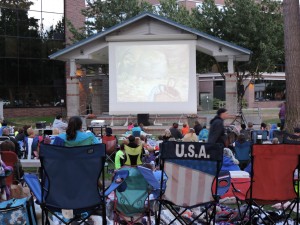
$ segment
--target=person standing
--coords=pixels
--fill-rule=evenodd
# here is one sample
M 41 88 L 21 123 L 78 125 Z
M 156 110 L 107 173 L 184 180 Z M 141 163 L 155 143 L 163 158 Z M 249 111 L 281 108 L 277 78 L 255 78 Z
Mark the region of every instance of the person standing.
M 223 108 L 221 108 L 217 110 L 217 114 L 210 122 L 210 126 L 208 138 L 208 143 L 221 143 L 221 144 L 225 145 L 226 138 L 224 124 L 224 120 L 230 117 L 228 115 L 227 109 Z
M 281 105 L 279 112 L 279 118 L 281 123 L 280 130 L 283 130 L 284 128 L 285 122 L 286 106 L 286 102 L 283 102 Z

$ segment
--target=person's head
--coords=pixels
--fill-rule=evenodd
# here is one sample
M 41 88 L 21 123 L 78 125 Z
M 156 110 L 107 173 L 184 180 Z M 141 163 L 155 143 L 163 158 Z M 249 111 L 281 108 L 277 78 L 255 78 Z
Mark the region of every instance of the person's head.
M 7 126 L 7 123 L 4 119 L 2 122 L 2 126 Z
M 299 127 L 295 127 L 297 128 L 294 128 L 294 135 L 300 136 L 300 128 Z
M 52 135 L 58 135 L 60 133 L 58 128 L 53 128 L 52 133 Z
M 24 133 L 24 129 L 23 128 L 19 128 L 18 130 L 18 134 L 23 134 Z
M 4 128 L 2 131 L 2 135 L 5 136 L 9 136 L 10 132 L 11 131 L 7 128 Z
M 61 120 L 62 120 L 62 115 L 60 114 L 59 113 L 56 117 L 56 119 Z
M 29 125 L 24 125 L 23 128 L 25 136 L 29 136 L 27 132 L 28 128 L 32 127 Z
M 203 129 L 206 129 L 206 125 L 205 126 L 204 124 Z
M 178 123 L 174 122 L 176 123 L 173 123 L 173 128 L 178 128 Z
M 0 150 L 3 151 L 15 151 L 15 145 L 12 141 L 8 140 L 3 141 L 0 145 Z
M 167 137 L 171 137 L 171 133 L 169 129 L 166 129 L 164 133 L 164 136 Z
M 196 132 L 195 131 L 193 128 L 190 128 L 189 130 L 189 134 L 190 132 L 191 134 Z
M 200 124 L 198 120 L 195 120 L 194 124 L 197 125 L 199 125 Z
M 246 125 L 245 124 L 241 124 L 241 129 L 244 130 L 246 129 Z
M 184 128 L 188 126 L 187 125 L 186 123 L 183 123 L 183 126 Z
M 221 108 L 217 110 L 217 117 L 218 115 L 221 119 L 225 120 L 224 119 L 228 118 L 228 114 L 227 109 L 223 108 Z
M 224 148 L 223 151 L 224 152 L 224 156 L 226 156 L 232 159 L 233 163 L 235 164 L 239 164 L 239 162 L 234 156 L 232 152 L 229 148 Z
M 128 138 L 129 143 L 135 143 L 135 137 L 132 135 L 131 134 Z
M 134 123 L 134 127 L 138 127 L 138 124 L 136 123 Z
M 262 122 L 261 125 L 261 129 L 265 130 L 267 128 L 267 124 Z
M 34 130 L 33 130 L 30 126 L 27 130 L 28 137 L 32 137 L 31 138 L 35 136 Z
M 112 134 L 112 128 L 108 127 L 106 127 L 105 131 L 107 136 L 113 135 Z
M 78 116 L 74 116 L 69 119 L 68 126 L 66 130 L 67 140 L 72 140 L 76 138 L 76 132 L 82 129 L 82 121 L 80 117 Z
M 274 137 L 276 138 L 273 138 L 272 143 L 273 144 L 279 144 L 279 142 L 278 138 Z
M 237 140 L 239 143 L 243 143 L 247 140 L 246 139 L 244 134 L 239 134 L 237 138 Z
M 248 122 L 247 126 L 249 127 L 247 128 L 253 128 L 253 123 L 252 122 Z

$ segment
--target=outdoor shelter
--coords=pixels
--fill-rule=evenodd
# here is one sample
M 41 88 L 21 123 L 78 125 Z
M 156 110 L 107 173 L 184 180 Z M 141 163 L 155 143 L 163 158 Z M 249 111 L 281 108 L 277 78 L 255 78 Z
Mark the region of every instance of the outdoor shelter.
M 236 77 L 231 75 L 234 73 L 234 61 L 248 61 L 251 53 L 251 51 L 218 38 L 175 22 L 160 16 L 148 13 L 143 13 L 83 40 L 78 42 L 49 56 L 52 59 L 64 61 L 68 63 L 67 84 L 67 116 L 80 115 L 85 109 L 89 109 L 92 105 L 94 115 L 104 112 L 111 111 L 110 107 L 114 106 L 113 94 L 115 79 L 111 73 L 113 72 L 111 62 L 111 46 L 115 47 L 115 43 L 121 43 L 125 44 L 134 43 L 149 43 L 160 42 L 167 45 L 173 42 L 184 43 L 189 43 L 192 50 L 190 56 L 189 72 L 191 77 L 196 81 L 196 69 L 195 60 L 196 50 L 214 57 L 219 62 L 227 62 L 228 67 L 228 71 L 225 75 L 226 79 L 226 107 L 231 110 L 231 113 L 236 113 L 237 104 L 236 83 Z M 88 65 L 99 65 L 98 69 L 95 73 L 96 75 L 103 74 L 108 75 L 108 71 L 104 71 L 106 68 L 100 65 L 110 65 L 109 76 L 109 91 L 106 87 L 108 83 L 107 76 L 96 76 L 88 86 L 89 89 L 93 88 L 92 95 L 80 93 L 83 91 L 89 92 L 82 83 L 83 74 L 82 67 L 88 67 Z M 199 105 L 198 87 L 191 86 L 192 84 L 196 85 L 196 82 L 190 81 L 190 87 L 194 93 L 189 93 L 189 98 L 186 102 L 192 106 L 193 110 L 197 110 L 198 103 Z M 80 79 L 74 79 L 75 77 Z

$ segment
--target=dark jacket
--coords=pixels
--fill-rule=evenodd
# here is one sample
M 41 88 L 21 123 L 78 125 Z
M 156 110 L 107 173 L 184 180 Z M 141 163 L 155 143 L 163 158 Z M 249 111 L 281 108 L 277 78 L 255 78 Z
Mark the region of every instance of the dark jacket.
M 198 136 L 200 132 L 202 129 L 202 128 L 201 124 L 198 124 L 194 126 L 194 130 L 197 136 Z
M 211 143 L 220 143 L 224 145 L 225 145 L 225 140 L 226 138 L 224 126 L 224 122 L 223 119 L 218 116 L 215 116 L 210 122 L 210 126 L 209 130 L 208 141 L 206 142 Z
M 172 136 L 177 140 L 178 139 L 182 139 L 183 138 L 182 134 L 178 128 L 171 127 L 169 130 L 170 130 Z

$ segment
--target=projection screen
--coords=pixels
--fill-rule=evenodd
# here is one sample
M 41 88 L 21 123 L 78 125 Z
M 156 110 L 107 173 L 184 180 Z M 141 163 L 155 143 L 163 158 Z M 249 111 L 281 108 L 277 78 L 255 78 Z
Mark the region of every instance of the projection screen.
M 144 42 L 109 42 L 109 114 L 113 115 L 136 114 L 140 113 L 161 114 L 172 114 L 193 113 L 197 113 L 196 73 L 195 56 L 196 52 L 195 45 L 195 41 L 148 41 Z

